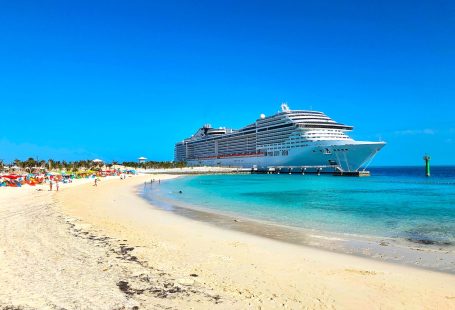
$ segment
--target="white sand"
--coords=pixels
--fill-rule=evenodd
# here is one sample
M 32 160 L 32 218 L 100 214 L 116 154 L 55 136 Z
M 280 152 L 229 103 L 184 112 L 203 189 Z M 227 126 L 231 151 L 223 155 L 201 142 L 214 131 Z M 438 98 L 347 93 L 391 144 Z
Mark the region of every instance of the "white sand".
M 216 308 L 231 309 L 260 308 L 351 308 L 359 309 L 400 308 L 455 309 L 455 276 L 293 245 L 215 227 L 209 224 L 193 221 L 155 208 L 134 193 L 134 186 L 150 179 L 150 175 L 123 180 L 103 180 L 97 188 L 89 184 L 63 188 L 59 193 L 37 192 L 33 188 L 11 189 L 0 189 L 0 272 L 1 276 L 0 307 L 7 305 L 42 308 L 97 309 L 131 308 L 135 306 L 142 308 Z M 165 176 L 153 176 L 156 180 Z

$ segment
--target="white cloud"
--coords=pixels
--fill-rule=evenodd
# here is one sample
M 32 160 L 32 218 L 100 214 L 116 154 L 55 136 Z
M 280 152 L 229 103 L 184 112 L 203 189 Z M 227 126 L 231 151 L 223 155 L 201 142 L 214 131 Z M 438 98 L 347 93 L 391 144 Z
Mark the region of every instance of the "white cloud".
M 436 132 L 436 130 L 432 129 L 406 129 L 408 130 L 394 131 L 395 135 L 399 135 L 403 136 L 408 135 L 434 135 Z

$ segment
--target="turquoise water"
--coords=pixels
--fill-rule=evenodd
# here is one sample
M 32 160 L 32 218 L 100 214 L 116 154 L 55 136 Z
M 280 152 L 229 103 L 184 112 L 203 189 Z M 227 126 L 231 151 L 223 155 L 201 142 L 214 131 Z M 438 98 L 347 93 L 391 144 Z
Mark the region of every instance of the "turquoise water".
M 180 204 L 185 204 L 213 211 L 307 229 L 337 233 L 379 237 L 400 238 L 422 244 L 451 245 L 455 244 L 455 167 L 435 167 L 431 178 L 423 177 L 423 168 L 418 168 L 381 168 L 371 169 L 374 176 L 362 178 L 306 175 L 219 175 L 194 176 L 181 178 L 156 185 L 152 195 Z

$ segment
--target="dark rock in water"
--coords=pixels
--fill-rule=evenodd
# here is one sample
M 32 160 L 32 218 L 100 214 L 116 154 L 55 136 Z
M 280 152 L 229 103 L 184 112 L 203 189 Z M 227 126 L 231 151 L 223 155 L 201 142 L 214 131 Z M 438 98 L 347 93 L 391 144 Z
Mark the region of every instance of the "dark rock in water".
M 407 240 L 414 243 L 428 245 L 432 245 L 436 243 L 435 241 L 427 239 L 418 239 L 408 238 Z
M 423 245 L 436 245 L 449 246 L 453 244 L 454 243 L 446 240 L 448 239 L 444 238 L 444 235 L 438 234 L 434 237 L 435 233 L 433 230 L 428 232 L 429 233 L 423 233 L 420 231 L 416 231 L 412 230 L 414 231 L 408 231 L 405 236 L 404 236 L 406 240 L 411 242 Z
M 453 243 L 448 241 L 443 241 L 433 240 L 426 238 L 409 238 L 405 239 L 407 240 L 414 243 L 425 245 L 433 245 L 448 246 L 453 245 Z
M 434 245 L 449 246 L 454 244 L 453 240 L 453 234 L 450 229 L 447 225 L 419 225 L 406 231 L 404 231 L 402 237 L 408 241 L 419 244 L 426 245 Z
M 381 246 L 387 246 L 390 244 L 388 242 L 382 241 L 379 243 Z

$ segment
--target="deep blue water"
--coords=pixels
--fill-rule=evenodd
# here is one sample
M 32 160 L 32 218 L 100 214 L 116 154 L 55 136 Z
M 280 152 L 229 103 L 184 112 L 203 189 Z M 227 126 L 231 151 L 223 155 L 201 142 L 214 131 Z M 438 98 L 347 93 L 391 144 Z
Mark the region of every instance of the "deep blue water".
M 432 174 L 430 178 L 425 177 L 423 167 L 390 167 L 386 168 L 371 168 L 372 176 L 359 178 L 353 177 L 337 177 L 326 175 L 213 175 L 185 177 L 162 183 L 158 194 L 174 201 L 188 204 L 210 210 L 302 228 L 339 233 L 398 238 L 402 238 L 421 243 L 455 244 L 455 167 L 432 167 Z

